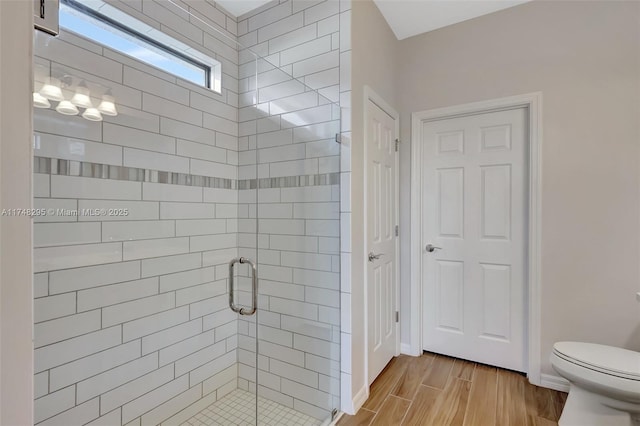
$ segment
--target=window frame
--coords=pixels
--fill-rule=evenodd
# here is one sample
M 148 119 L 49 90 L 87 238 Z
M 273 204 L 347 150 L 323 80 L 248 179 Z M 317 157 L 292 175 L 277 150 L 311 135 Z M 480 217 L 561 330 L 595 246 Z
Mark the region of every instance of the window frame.
M 220 91 L 216 90 L 213 83 L 214 78 L 214 69 L 216 69 L 216 75 L 221 81 L 221 63 L 211 57 L 212 64 L 208 64 L 187 54 L 183 53 L 164 43 L 158 41 L 127 25 L 122 24 L 114 19 L 76 0 L 60 0 L 61 5 L 64 5 L 91 18 L 101 22 L 137 40 L 141 41 L 143 45 L 146 44 L 192 66 L 202 70 L 204 73 L 204 84 L 198 83 L 156 65 L 141 60 L 141 62 L 159 69 L 176 77 L 208 89 L 218 94 L 222 94 L 220 83 Z M 136 60 L 140 59 L 129 55 L 125 52 L 115 49 L 117 52 L 124 54 Z M 104 44 L 107 48 L 114 49 L 111 45 Z M 92 39 L 92 41 L 102 44 L 98 41 Z M 73 31 L 73 29 L 62 27 L 63 28 Z M 140 19 L 131 17 L 137 21 Z M 167 36 L 179 43 L 179 41 Z M 202 56 L 207 56 L 199 52 Z

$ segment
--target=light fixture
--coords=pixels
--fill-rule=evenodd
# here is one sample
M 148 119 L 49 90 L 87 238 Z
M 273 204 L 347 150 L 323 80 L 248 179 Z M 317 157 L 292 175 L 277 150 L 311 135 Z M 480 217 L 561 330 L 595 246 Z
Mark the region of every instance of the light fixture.
M 57 101 L 63 101 L 64 99 L 61 88 L 59 79 L 52 77 L 48 77 L 44 85 L 39 93 L 45 98 L 50 100 Z
M 114 116 L 119 115 L 115 106 L 115 101 L 114 97 L 110 93 L 110 91 L 103 95 L 102 100 L 99 106 L 98 105 L 98 110 L 105 115 Z
M 102 121 L 102 116 L 99 110 L 96 108 L 91 107 L 86 109 L 82 116 L 84 118 L 91 121 Z
M 71 103 L 78 107 L 85 108 L 90 108 L 93 106 L 90 97 L 90 92 L 86 85 L 87 84 L 83 81 L 76 87 L 76 92 L 72 98 Z
M 62 114 L 67 115 L 76 115 L 80 112 L 79 111 L 76 106 L 71 103 L 70 101 L 66 100 L 62 100 L 58 105 L 56 108 L 56 111 Z
M 48 99 L 44 97 L 39 93 L 34 91 L 33 96 L 33 103 L 34 107 L 39 108 L 49 108 L 52 106 L 51 105 Z

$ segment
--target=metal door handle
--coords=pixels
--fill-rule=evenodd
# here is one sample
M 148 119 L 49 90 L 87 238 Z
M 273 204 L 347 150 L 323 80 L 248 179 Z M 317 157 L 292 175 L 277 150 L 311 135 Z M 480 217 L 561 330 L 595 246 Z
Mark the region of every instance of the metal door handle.
M 372 252 L 371 251 L 368 255 L 368 258 L 369 262 L 373 262 L 374 260 L 378 260 L 380 257 L 384 255 L 384 253 L 376 254 L 375 254 Z
M 250 259 L 243 257 L 232 259 L 229 264 L 229 305 L 232 310 L 243 315 L 253 315 L 257 309 L 257 276 L 256 265 Z M 252 304 L 251 309 L 236 306 L 234 303 L 234 288 L 233 267 L 235 263 L 245 264 L 245 263 L 250 265 L 252 270 Z
M 426 247 L 426 251 L 430 253 L 434 252 L 436 250 L 440 250 L 443 248 L 435 246 L 432 244 L 427 244 Z

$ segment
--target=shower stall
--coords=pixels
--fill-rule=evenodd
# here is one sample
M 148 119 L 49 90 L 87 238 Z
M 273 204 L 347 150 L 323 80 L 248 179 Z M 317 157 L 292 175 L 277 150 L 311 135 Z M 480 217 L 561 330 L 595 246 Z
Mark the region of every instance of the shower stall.
M 34 219 L 35 423 L 39 425 L 327 425 L 339 409 L 340 373 L 340 101 L 340 9 L 338 1 L 274 1 L 237 19 L 210 0 L 95 0 L 79 2 L 61 1 L 61 31 L 56 37 L 36 30 L 34 50 Z M 126 48 L 142 40 L 146 47 Z

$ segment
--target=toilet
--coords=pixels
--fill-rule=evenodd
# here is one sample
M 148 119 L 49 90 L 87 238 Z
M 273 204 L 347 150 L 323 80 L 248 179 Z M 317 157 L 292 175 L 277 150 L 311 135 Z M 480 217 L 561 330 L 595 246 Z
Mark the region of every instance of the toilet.
M 590 343 L 576 342 L 556 342 L 550 360 L 556 372 L 570 382 L 570 391 L 559 422 L 559 426 L 640 426 L 640 353 L 620 348 Z

